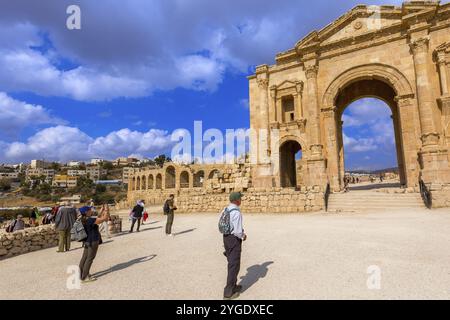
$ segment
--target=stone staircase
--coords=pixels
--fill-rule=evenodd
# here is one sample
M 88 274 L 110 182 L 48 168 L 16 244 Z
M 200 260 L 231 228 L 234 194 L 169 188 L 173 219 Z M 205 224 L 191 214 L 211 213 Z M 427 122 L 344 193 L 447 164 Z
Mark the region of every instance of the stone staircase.
M 328 206 L 328 212 L 353 212 L 374 211 L 372 210 L 381 211 L 396 210 L 409 209 L 424 208 L 425 206 L 419 193 L 382 192 L 381 190 L 356 190 L 354 191 L 350 191 L 346 193 L 336 193 L 330 194 Z

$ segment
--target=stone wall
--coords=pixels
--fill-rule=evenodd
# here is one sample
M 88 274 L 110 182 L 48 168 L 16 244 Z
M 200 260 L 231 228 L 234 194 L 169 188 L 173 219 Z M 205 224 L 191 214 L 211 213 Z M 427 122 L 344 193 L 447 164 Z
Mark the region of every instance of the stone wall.
M 40 226 L 35 228 L 29 228 L 11 233 L 0 233 L 0 260 L 6 258 L 29 252 L 35 251 L 56 246 L 58 243 L 58 235 L 53 225 L 48 225 L 44 226 Z
M 308 212 L 319 211 L 324 209 L 324 191 L 317 187 L 313 188 L 304 187 L 299 190 L 293 189 L 272 188 L 268 189 L 262 188 L 250 188 L 243 193 L 242 210 L 248 213 L 285 213 Z M 130 208 L 138 199 L 145 199 L 147 204 L 160 204 L 162 209 L 162 204 L 171 192 L 177 196 L 175 200 L 179 213 L 220 212 L 229 202 L 228 200 L 229 192 L 217 191 L 213 192 L 199 189 L 180 190 L 176 192 L 165 191 L 148 193 L 144 192 L 138 195 L 135 193 L 128 199 Z
M 431 193 L 432 199 L 432 207 L 435 208 L 441 208 L 450 207 L 450 185 L 444 184 L 431 184 L 430 189 L 429 189 Z

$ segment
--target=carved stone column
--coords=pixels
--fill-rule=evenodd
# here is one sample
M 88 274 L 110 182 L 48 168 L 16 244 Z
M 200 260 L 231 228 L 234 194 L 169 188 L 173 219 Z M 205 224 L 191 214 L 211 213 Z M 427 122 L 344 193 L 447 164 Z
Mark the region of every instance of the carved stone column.
M 277 91 L 276 86 L 272 86 L 270 89 L 271 107 L 270 105 L 269 116 L 270 121 L 269 119 L 270 124 L 275 123 L 277 120 L 278 122 L 277 115 L 277 99 L 276 101 L 277 95 Z
M 339 160 L 339 154 L 337 136 L 337 128 L 336 107 L 333 106 L 322 110 L 322 114 L 324 115 L 324 125 L 327 129 L 326 133 L 326 155 L 328 166 L 328 179 L 330 183 L 331 189 L 335 192 L 340 191 L 340 183 Z
M 297 93 L 296 100 L 297 100 L 295 106 L 296 108 L 295 113 L 296 111 L 296 120 L 299 120 L 303 118 L 303 110 L 302 99 L 303 95 L 304 83 L 300 81 L 296 83 L 296 89 Z
M 447 69 L 446 54 L 445 49 L 441 49 L 441 50 L 436 51 L 436 61 L 438 66 L 440 77 L 441 91 L 443 96 L 447 96 L 449 93 L 448 88 Z
M 430 90 L 431 77 L 429 73 L 428 59 L 429 49 L 429 36 L 423 36 L 412 41 L 410 45 L 413 55 L 415 70 L 416 74 L 417 98 L 420 116 L 420 120 L 422 132 L 422 146 L 426 149 L 430 147 L 432 148 L 437 146 L 439 141 L 439 134 L 437 133 L 436 126 L 434 122 L 433 111 L 433 105 L 435 102 L 433 99 L 432 90 Z
M 261 148 L 259 151 L 259 156 L 262 157 L 262 162 L 265 162 L 265 158 L 270 154 L 269 127 L 269 111 L 268 94 L 269 96 L 268 88 L 269 80 L 266 78 L 262 78 L 257 80 L 260 95 L 259 96 L 260 111 L 259 120 L 260 118 L 259 125 L 259 129 L 262 130 L 258 134 L 260 137 L 259 141 Z
M 311 142 L 310 146 L 311 154 L 313 158 L 322 158 L 322 152 L 323 146 L 321 143 L 320 120 L 319 115 L 318 90 L 317 81 L 318 67 L 316 64 L 305 67 L 307 82 L 307 99 L 309 114 L 309 121 L 311 129 L 310 132 L 311 138 L 310 136 Z

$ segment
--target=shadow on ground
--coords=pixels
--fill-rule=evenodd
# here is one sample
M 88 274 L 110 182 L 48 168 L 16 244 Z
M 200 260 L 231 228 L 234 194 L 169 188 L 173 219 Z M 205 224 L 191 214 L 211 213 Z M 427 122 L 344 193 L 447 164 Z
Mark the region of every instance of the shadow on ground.
M 243 277 L 242 275 L 240 284 L 242 287 L 242 293 L 244 292 L 256 283 L 259 279 L 263 278 L 267 275 L 268 271 L 268 266 L 274 263 L 273 261 L 269 261 L 261 264 L 257 264 L 247 268 L 247 272 Z
M 108 274 L 122 270 L 132 266 L 136 264 L 147 262 L 155 258 L 157 255 L 153 254 L 148 256 L 134 259 L 127 262 L 121 263 L 114 266 L 108 269 L 93 274 L 93 276 L 97 278 L 105 276 Z
M 160 229 L 163 227 L 161 226 L 158 227 L 148 228 L 141 229 L 140 232 L 151 231 L 151 230 Z M 130 233 L 128 229 L 127 231 L 123 231 L 120 233 L 116 235 L 114 235 L 114 237 L 118 237 L 126 235 L 129 235 Z M 134 230 L 133 233 L 135 233 L 138 231 Z
M 183 231 L 175 233 L 172 235 L 176 236 L 187 233 L 192 232 L 196 230 L 196 228 L 192 228 L 194 229 L 190 229 Z

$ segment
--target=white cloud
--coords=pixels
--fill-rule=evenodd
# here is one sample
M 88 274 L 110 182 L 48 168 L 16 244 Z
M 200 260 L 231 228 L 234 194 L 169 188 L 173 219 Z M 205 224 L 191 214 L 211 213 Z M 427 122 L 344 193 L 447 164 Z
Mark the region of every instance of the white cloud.
M 112 1 L 106 5 L 97 1 L 77 0 L 82 10 L 82 30 L 68 31 L 62 23 L 67 6 L 72 3 L 68 0 L 43 0 L 36 2 L 25 0 L 3 2 L 0 16 L 0 91 L 26 91 L 46 96 L 61 96 L 83 101 L 108 100 L 120 97 L 140 97 L 149 95 L 157 90 L 169 90 L 180 87 L 195 90 L 214 91 L 222 81 L 226 71 L 239 71 L 245 73 L 254 65 L 273 62 L 276 53 L 293 47 L 295 43 L 314 28 L 318 30 L 359 2 L 355 0 L 346 1 L 344 5 L 339 1 L 317 0 L 305 10 L 303 1 L 289 0 L 280 2 L 255 0 L 237 1 L 227 1 L 193 0 L 189 1 L 167 0 L 146 0 Z M 368 0 L 369 4 L 382 4 L 392 1 L 384 0 Z
M 82 160 L 87 160 L 91 158 L 98 157 L 108 159 L 134 154 L 154 156 L 165 151 L 171 147 L 170 135 L 165 131 L 152 129 L 147 132 L 132 131 L 128 129 L 124 129 L 112 132 L 103 137 L 93 138 L 88 135 L 77 128 L 60 125 L 44 129 L 32 136 L 25 142 L 18 142 L 8 143 L 0 141 L 3 151 L 0 155 L 0 162 L 27 162 L 33 159 L 43 159 L 57 161 L 66 161 L 75 159 Z
M 14 99 L 3 92 L 0 92 L 0 138 L 14 138 L 23 129 L 27 127 L 34 127 L 46 124 L 62 124 L 66 122 L 51 115 L 49 111 L 40 105 L 33 105 Z

